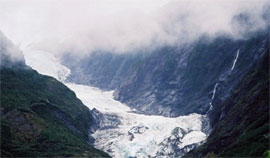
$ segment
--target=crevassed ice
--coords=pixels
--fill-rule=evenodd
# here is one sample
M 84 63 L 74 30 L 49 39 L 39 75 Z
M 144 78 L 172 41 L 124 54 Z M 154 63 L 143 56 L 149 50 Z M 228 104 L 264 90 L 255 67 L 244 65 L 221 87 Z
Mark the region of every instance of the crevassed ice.
M 82 100 L 83 103 L 91 109 L 95 108 L 105 115 L 108 114 L 117 116 L 121 124 L 116 124 L 116 126 L 112 128 L 105 128 L 97 130 L 92 136 L 96 139 L 94 144 L 96 148 L 106 151 L 112 156 L 118 158 L 122 158 L 133 157 L 142 158 L 150 156 L 157 156 L 157 153 L 162 151 L 166 158 L 170 156 L 174 151 L 172 142 L 178 140 L 176 148 L 181 149 L 193 144 L 201 143 L 206 139 L 207 135 L 202 130 L 202 121 L 204 116 L 197 114 L 191 114 L 187 116 L 182 116 L 175 118 L 171 118 L 160 116 L 147 115 L 136 113 L 126 105 L 113 99 L 113 91 L 103 91 L 97 88 L 89 86 L 70 83 L 65 83 L 64 81 L 71 71 L 64 66 L 51 54 L 47 52 L 39 50 L 32 50 L 29 48 L 23 51 L 25 56 L 26 64 L 37 70 L 39 73 L 55 77 L 56 78 L 64 83 L 75 92 L 77 97 Z M 181 128 L 180 133 L 172 133 L 179 127 Z M 115 124 L 113 123 L 114 119 L 108 119 L 110 125 Z
M 181 148 L 196 143 L 200 143 L 206 139 L 206 134 L 202 132 L 202 115 L 196 114 L 191 114 L 187 116 L 182 116 L 175 118 L 170 118 L 161 116 L 149 115 L 145 115 L 136 113 L 132 113 L 129 107 L 113 99 L 112 91 L 108 92 L 99 90 L 99 89 L 87 86 L 67 83 L 67 86 L 76 92 L 78 98 L 80 98 L 84 104 L 88 106 L 90 109 L 95 108 L 104 113 L 108 113 L 116 115 L 120 117 L 121 124 L 115 128 L 105 129 L 96 131 L 92 136 L 96 139 L 95 146 L 98 148 L 109 152 L 112 156 L 122 158 L 133 156 L 142 157 L 154 156 L 159 151 L 161 147 L 160 143 L 164 142 L 164 140 L 172 135 L 172 131 L 177 127 L 181 127 L 181 128 L 188 133 L 183 137 L 182 142 L 178 147 Z M 144 131 L 137 133 L 130 133 L 134 127 L 139 128 L 139 129 L 144 127 Z

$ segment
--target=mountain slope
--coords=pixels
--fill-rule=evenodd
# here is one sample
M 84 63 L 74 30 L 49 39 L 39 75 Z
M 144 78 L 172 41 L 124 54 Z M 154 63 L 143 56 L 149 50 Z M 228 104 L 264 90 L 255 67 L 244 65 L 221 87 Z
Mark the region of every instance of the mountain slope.
M 168 116 L 176 116 L 189 114 L 195 112 L 201 114 L 205 114 L 209 110 L 212 99 L 212 93 L 216 83 L 222 83 L 217 86 L 217 96 L 213 101 L 213 105 L 225 99 L 229 96 L 231 92 L 257 60 L 259 55 L 266 52 L 266 42 L 267 36 L 265 31 L 261 31 L 253 34 L 247 39 L 235 40 L 223 35 L 213 39 L 206 37 L 202 37 L 195 43 L 183 46 L 173 47 L 163 47 L 147 53 L 138 52 L 131 55 L 127 54 L 95 53 L 75 62 L 72 57 L 63 59 L 65 64 L 71 69 L 70 81 L 83 84 L 88 84 L 100 87 L 104 89 L 115 89 L 114 95 L 116 99 L 144 113 L 151 114 L 156 114 Z
M 266 156 L 266 151 L 270 148 L 269 144 L 270 140 L 269 129 L 269 61 L 269 45 L 267 45 L 267 52 L 253 68 L 241 81 L 231 95 L 231 96 L 221 103 L 216 105 L 210 115 L 211 123 L 213 126 L 213 130 L 206 143 L 186 155 L 186 157 L 201 157 L 205 156 L 214 157 L 257 157 Z
M 84 156 L 93 157 L 109 157 L 106 153 L 99 151 L 88 144 L 88 134 L 92 119 L 91 113 L 87 107 L 83 105 L 73 92 L 64 85 L 52 77 L 41 75 L 24 64 L 24 58 L 14 60 L 9 49 L 16 47 L 1 34 L 0 48 L 1 58 L 1 144 L 1 157 L 41 157 L 64 156 L 80 157 Z M 19 54 L 22 52 L 15 52 Z

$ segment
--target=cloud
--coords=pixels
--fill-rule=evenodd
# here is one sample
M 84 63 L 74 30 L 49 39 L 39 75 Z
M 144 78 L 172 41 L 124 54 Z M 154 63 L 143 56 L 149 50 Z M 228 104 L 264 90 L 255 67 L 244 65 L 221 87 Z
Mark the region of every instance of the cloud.
M 10 64 L 10 62 L 13 63 L 20 62 L 24 62 L 24 57 L 21 51 L 9 40 L 7 38 L 0 30 L 0 65 L 3 66 L 5 64 Z
M 37 48 L 54 52 L 60 52 L 71 51 L 79 53 L 86 53 L 98 50 L 120 53 L 136 51 L 142 49 L 154 48 L 160 46 L 169 45 L 173 45 L 192 41 L 204 34 L 214 37 L 218 34 L 223 33 L 230 35 L 233 38 L 242 38 L 245 33 L 266 28 L 266 21 L 262 17 L 263 12 L 266 7 L 267 0 L 56 0 L 0 0 L 0 29 L 13 41 L 23 47 L 31 43 Z M 242 13 L 246 13 L 248 24 L 244 23 L 239 23 L 236 17 Z

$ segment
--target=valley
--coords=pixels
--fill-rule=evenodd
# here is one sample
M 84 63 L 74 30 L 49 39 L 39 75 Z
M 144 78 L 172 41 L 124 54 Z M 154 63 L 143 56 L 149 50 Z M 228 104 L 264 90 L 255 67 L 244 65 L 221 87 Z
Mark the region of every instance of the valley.
M 113 91 L 107 91 L 101 90 L 95 87 L 66 82 L 62 80 L 67 73 L 60 73 L 63 72 L 69 72 L 65 66 L 59 66 L 60 64 L 56 62 L 57 60 L 51 56 L 42 56 L 42 51 L 35 51 L 28 48 L 23 51 L 26 59 L 26 63 L 44 75 L 51 75 L 57 78 L 75 92 L 77 97 L 90 109 L 94 117 L 96 116 L 96 129 L 93 129 L 91 135 L 94 139 L 94 146 L 108 153 L 114 157 L 150 157 L 158 156 L 163 157 L 179 157 L 203 143 L 206 139 L 210 129 L 209 121 L 206 115 L 194 114 L 172 118 L 161 116 L 140 114 L 139 112 L 118 101 L 113 98 Z M 44 71 L 45 66 L 46 65 L 50 65 L 51 69 L 45 69 L 46 70 L 58 70 L 53 72 Z M 29 55 L 34 53 L 35 53 L 35 58 Z M 42 62 L 45 64 L 40 64 Z
M 270 99 L 269 91 L 270 69 L 269 65 L 270 45 L 269 19 L 270 11 L 269 0 L 219 0 L 112 0 L 0 0 L 0 106 L 1 122 L 0 127 L 1 157 L 70 157 L 79 158 L 83 157 L 98 158 L 164 158 L 270 157 Z
M 72 63 L 72 58 L 68 57 L 64 61 L 54 56 L 48 51 L 44 57 L 44 52 L 27 47 L 23 50 L 27 64 L 42 74 L 51 76 L 56 78 L 75 92 L 77 97 L 90 109 L 93 119 L 93 123 L 89 131 L 89 142 L 99 149 L 108 153 L 113 157 L 119 158 L 134 157 L 181 157 L 205 143 L 211 135 L 212 130 L 216 131 L 216 127 L 228 114 L 223 111 L 229 106 L 234 106 L 233 102 L 225 107 L 218 107 L 229 101 L 230 97 L 246 75 L 260 64 L 267 54 L 268 44 L 263 32 L 246 41 L 234 41 L 221 37 L 210 43 L 200 42 L 193 48 L 179 48 L 163 49 L 141 58 L 138 53 L 132 56 L 115 55 L 106 53 L 96 54 L 81 61 Z M 171 67 L 168 71 L 166 62 L 171 63 Z M 202 53 L 213 54 L 202 57 Z M 163 59 L 160 64 L 153 61 Z M 196 78 L 198 74 L 203 81 Z M 211 64 L 207 64 L 212 57 Z M 231 52 L 225 54 L 225 50 Z M 50 66 L 49 70 L 46 65 Z M 202 73 L 207 70 L 207 73 Z

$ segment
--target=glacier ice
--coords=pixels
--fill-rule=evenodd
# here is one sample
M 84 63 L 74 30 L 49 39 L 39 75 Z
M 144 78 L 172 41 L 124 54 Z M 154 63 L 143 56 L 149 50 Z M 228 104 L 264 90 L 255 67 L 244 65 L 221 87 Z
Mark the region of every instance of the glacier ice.
M 143 157 L 154 156 L 167 144 L 166 139 L 172 136 L 172 132 L 179 127 L 184 131 L 180 134 L 184 135 L 179 143 L 178 148 L 183 148 L 192 144 L 202 143 L 208 135 L 202 131 L 203 126 L 202 121 L 205 116 L 197 114 L 191 114 L 186 116 L 182 116 L 174 118 L 152 115 L 147 115 L 135 113 L 126 105 L 113 99 L 113 91 L 103 91 L 93 87 L 83 85 L 79 85 L 71 83 L 66 83 L 66 85 L 76 93 L 77 97 L 81 99 L 83 103 L 91 109 L 95 108 L 101 112 L 115 115 L 119 117 L 121 123 L 113 128 L 106 128 L 98 130 L 92 135 L 95 139 L 94 146 L 108 152 L 113 156 L 118 158 L 133 157 Z
M 65 81 L 67 77 L 70 73 L 70 69 L 60 64 L 60 61 L 51 53 L 47 51 L 40 50 L 32 48 L 30 47 L 32 46 L 27 46 L 29 47 L 24 47 L 22 50 L 25 57 L 26 64 L 30 66 L 41 74 L 51 76 L 59 80 L 60 81 Z
M 207 130 L 204 130 L 203 120 L 205 120 L 206 116 L 193 113 L 189 115 L 172 118 L 161 116 L 140 114 L 126 105 L 113 99 L 113 91 L 103 91 L 94 87 L 65 82 L 66 77 L 70 74 L 70 70 L 59 62 L 51 53 L 40 50 L 36 50 L 29 48 L 25 48 L 23 51 L 25 58 L 27 64 L 40 73 L 54 77 L 61 81 L 76 93 L 76 96 L 90 109 L 96 109 L 104 115 L 104 120 L 100 121 L 102 128 L 97 129 L 92 135 L 95 139 L 94 146 L 107 152 L 112 156 L 118 158 L 136 157 L 141 158 L 152 156 L 157 157 L 179 157 L 182 155 L 205 141 L 207 137 Z M 177 156 L 176 152 L 180 152 Z

